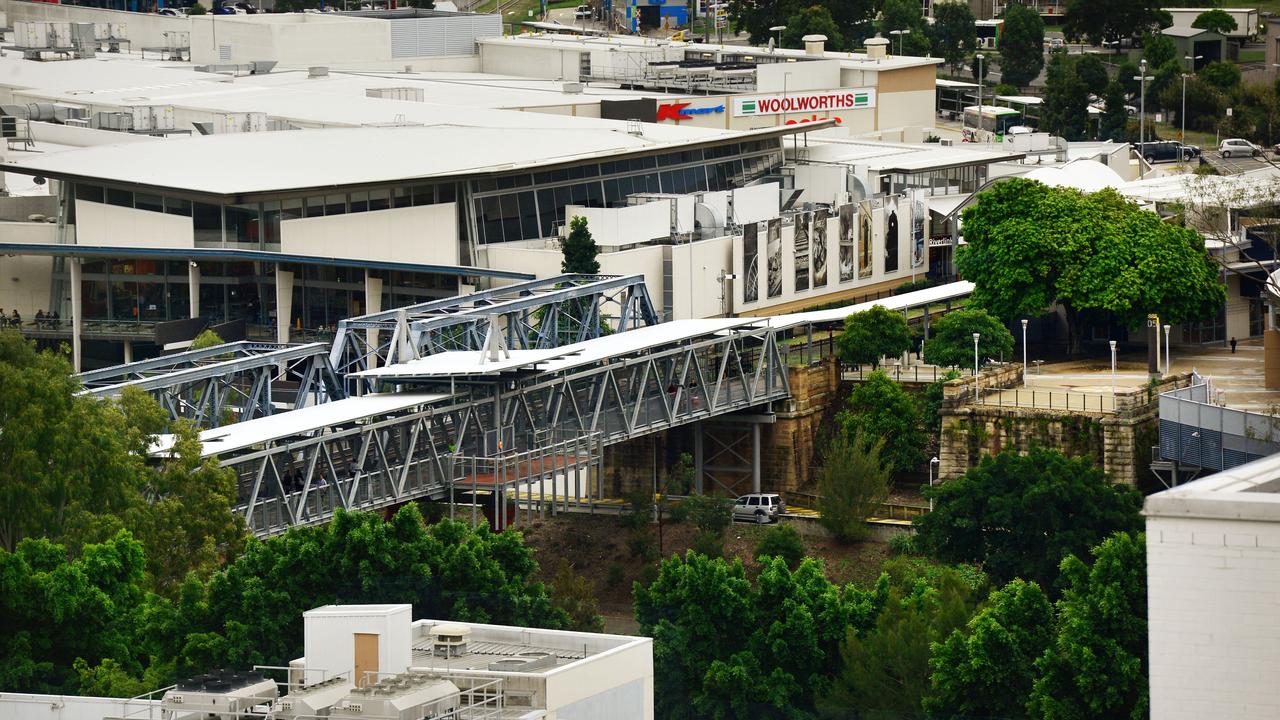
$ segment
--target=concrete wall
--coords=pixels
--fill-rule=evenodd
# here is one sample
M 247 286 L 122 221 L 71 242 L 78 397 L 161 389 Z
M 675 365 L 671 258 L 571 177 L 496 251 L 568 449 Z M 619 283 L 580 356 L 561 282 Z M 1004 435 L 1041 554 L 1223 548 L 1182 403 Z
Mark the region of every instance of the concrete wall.
M 669 202 L 652 202 L 616 208 L 596 208 L 573 205 L 566 206 L 565 217 L 570 218 L 581 216 L 586 218 L 593 237 L 600 243 L 612 246 L 624 246 L 669 237 L 671 230 L 671 208 Z
M 160 248 L 194 248 L 194 233 L 191 217 L 122 207 L 76 199 L 77 227 L 76 241 L 79 245 Z
M 30 126 L 32 135 L 36 142 L 76 147 L 86 147 L 98 145 L 161 141 L 158 137 L 120 132 L 42 122 L 31 122 Z M 15 92 L 16 97 L 22 94 Z
M 127 37 L 131 42 L 131 49 L 136 52 L 143 47 L 165 47 L 164 32 L 183 32 L 191 30 L 191 22 L 186 18 L 177 18 L 145 13 L 136 13 L 85 7 L 18 0 L 8 0 L 7 11 L 9 26 L 18 21 L 46 21 L 110 23 L 123 23 L 127 25 Z
M 400 605 L 350 606 L 327 606 L 304 612 L 304 641 L 307 670 L 324 669 L 328 678 L 343 672 L 353 673 L 354 665 L 354 633 L 379 634 L 379 673 L 400 673 L 405 671 L 411 663 L 412 625 L 412 605 Z M 317 682 L 321 677 L 319 673 L 308 673 L 307 682 Z
M 452 265 L 458 264 L 457 217 L 455 202 L 432 205 L 399 208 L 321 217 L 291 219 L 281 222 L 281 252 L 347 258 Z
M 16 308 L 25 319 L 31 319 L 37 310 L 47 310 L 49 305 L 52 279 L 52 258 L 39 256 L 19 256 L 0 255 L 0 308 L 7 314 Z M 5 242 L 35 244 L 54 244 L 57 237 L 57 224 L 50 223 L 0 222 L 0 237 Z M 1 711 L 0 717 L 7 717 Z
M 722 297 L 730 287 L 720 285 L 720 278 L 732 268 L 732 237 L 727 236 L 697 242 L 664 247 L 671 257 L 672 319 L 700 318 L 726 315 L 728 305 Z
M 1147 517 L 1147 574 L 1150 698 L 1150 715 L 1153 720 L 1199 720 L 1205 718 L 1231 718 L 1235 720 L 1260 720 L 1280 717 L 1280 683 L 1275 683 L 1273 669 L 1280 664 L 1280 615 L 1276 611 L 1275 599 L 1280 590 L 1280 523 L 1191 517 Z
M 486 73 L 578 82 L 580 75 L 581 52 L 590 52 L 586 47 L 581 50 L 530 45 L 526 47 L 507 43 L 482 43 L 480 53 L 481 71 Z
M 160 717 L 159 701 L 136 700 L 64 695 L 43 695 L 23 693 L 0 692 L 0 718 L 7 720 L 101 720 L 105 717 L 137 717 L 141 718 Z
M 312 65 L 343 66 L 353 63 L 386 62 L 392 60 L 390 23 L 372 18 L 348 17 L 332 17 L 316 14 L 294 14 L 239 16 L 198 16 L 190 19 L 192 63 L 201 64 L 225 62 L 245 63 L 257 60 L 276 60 L 283 66 L 300 67 Z M 228 61 L 219 55 L 222 46 L 230 46 L 231 56 Z
M 551 720 L 586 720 L 590 718 L 616 718 L 620 720 L 650 720 L 654 718 L 653 697 L 654 696 L 652 642 L 646 641 L 615 648 L 548 673 L 546 677 L 546 697 L 548 716 Z

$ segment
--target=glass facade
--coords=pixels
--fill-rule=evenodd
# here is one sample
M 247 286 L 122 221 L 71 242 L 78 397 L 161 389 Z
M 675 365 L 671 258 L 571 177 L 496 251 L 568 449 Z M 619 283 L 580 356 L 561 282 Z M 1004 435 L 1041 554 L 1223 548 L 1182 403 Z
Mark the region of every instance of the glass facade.
M 987 181 L 988 169 L 987 165 L 969 165 L 957 167 L 924 171 L 916 173 L 892 173 L 881 176 L 881 192 L 897 194 L 916 189 L 924 189 L 928 195 L 951 195 L 975 192 L 983 184 Z

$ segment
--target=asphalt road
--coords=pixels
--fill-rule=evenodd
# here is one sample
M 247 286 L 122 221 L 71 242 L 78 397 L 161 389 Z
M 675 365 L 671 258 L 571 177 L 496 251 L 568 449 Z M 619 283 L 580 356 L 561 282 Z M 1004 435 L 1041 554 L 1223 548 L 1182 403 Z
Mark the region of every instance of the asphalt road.
M 1222 174 L 1236 174 L 1266 167 L 1269 159 L 1275 162 L 1275 158 L 1265 158 L 1261 156 L 1245 157 L 1233 155 L 1229 158 L 1223 158 L 1217 150 L 1205 150 L 1203 154 L 1204 159 Z

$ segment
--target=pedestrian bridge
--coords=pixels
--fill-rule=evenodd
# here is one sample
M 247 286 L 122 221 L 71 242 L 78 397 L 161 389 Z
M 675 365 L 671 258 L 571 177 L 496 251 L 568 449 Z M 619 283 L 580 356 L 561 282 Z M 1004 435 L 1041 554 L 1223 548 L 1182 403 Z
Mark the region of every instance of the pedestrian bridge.
M 472 507 L 491 504 L 498 528 L 509 522 L 503 509 L 513 504 L 529 511 L 547 501 L 590 505 L 600 499 L 603 447 L 683 425 L 720 417 L 769 418 L 772 403 L 790 397 L 787 375 L 789 347 L 801 345 L 807 333 L 840 325 L 848 314 L 879 305 L 903 312 L 949 302 L 971 293 L 971 283 L 951 284 L 832 310 L 757 318 L 679 320 L 659 324 L 630 290 L 624 300 L 631 326 L 575 319 L 566 338 L 591 337 L 555 346 L 555 333 L 510 332 L 498 313 L 485 316 L 470 311 L 462 323 L 468 330 L 467 349 L 429 351 L 435 343 L 419 340 L 397 347 L 401 339 L 429 337 L 427 330 L 414 334 L 401 313 L 399 325 L 382 328 L 399 338 L 366 343 L 378 358 L 353 359 L 350 338 L 331 357 L 345 357 L 339 385 L 379 391 L 343 398 L 339 389 L 326 401 L 201 431 L 202 453 L 237 472 L 238 506 L 253 533 L 266 537 L 292 526 L 326 522 L 336 508 L 375 509 L 422 498 L 459 498 Z M 558 314 L 575 311 L 595 313 L 576 298 L 550 292 Z M 518 302 L 514 311 L 525 324 L 539 313 L 535 303 Z M 172 437 L 160 437 L 152 450 L 161 458 L 173 447 Z M 425 320 L 431 329 L 450 324 L 434 316 Z M 511 347 L 510 338 L 539 338 Z M 481 338 L 470 332 L 479 324 L 485 329 Z

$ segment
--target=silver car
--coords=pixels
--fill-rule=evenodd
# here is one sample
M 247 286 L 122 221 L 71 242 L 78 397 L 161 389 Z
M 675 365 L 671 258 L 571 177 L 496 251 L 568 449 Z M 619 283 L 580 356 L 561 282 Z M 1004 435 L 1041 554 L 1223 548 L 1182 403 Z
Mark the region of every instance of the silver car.
M 1223 158 L 1229 158 L 1233 156 L 1239 156 L 1248 157 L 1261 154 L 1261 149 L 1257 146 L 1247 140 L 1235 138 L 1237 139 L 1224 139 L 1221 144 L 1219 152 Z
M 754 493 L 739 497 L 735 500 L 732 510 L 732 515 L 735 520 L 748 520 L 763 524 L 777 521 L 785 511 L 785 503 L 781 496 L 775 493 Z

